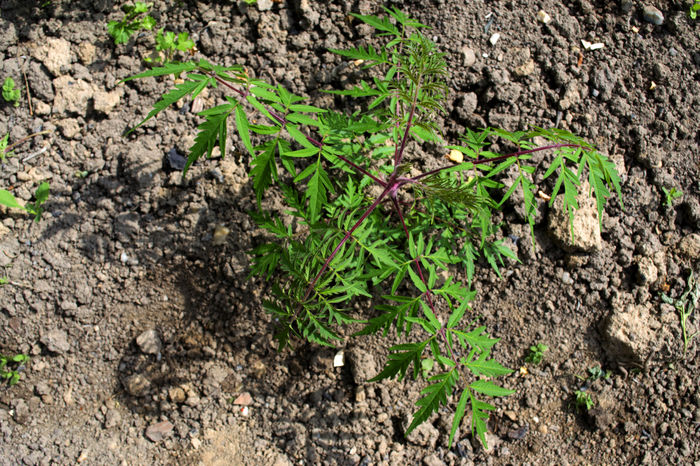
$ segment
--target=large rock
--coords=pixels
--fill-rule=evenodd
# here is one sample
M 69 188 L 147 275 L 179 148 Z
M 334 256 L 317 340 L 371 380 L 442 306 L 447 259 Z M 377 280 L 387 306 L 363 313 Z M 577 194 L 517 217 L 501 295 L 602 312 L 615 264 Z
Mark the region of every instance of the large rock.
M 34 44 L 30 45 L 32 55 L 48 69 L 50 73 L 57 77 L 63 74 L 71 64 L 70 42 L 60 38 L 47 38 L 44 43 L 38 45 Z
M 578 199 L 579 209 L 575 211 L 572 226 L 567 212 L 563 205 L 563 199 L 558 197 L 554 204 L 549 216 L 549 231 L 553 238 L 559 243 L 561 247 L 570 252 L 592 252 L 601 248 L 602 241 L 598 214 L 594 196 L 589 194 L 590 188 L 586 181 L 580 186 Z
M 641 365 L 646 359 L 652 348 L 658 344 L 659 338 L 657 334 L 660 324 L 651 314 L 648 306 L 631 303 L 632 298 L 628 295 L 613 300 L 613 309 L 603 324 L 603 346 L 609 358 L 613 361 L 623 364 Z
M 52 110 L 54 114 L 73 113 L 86 116 L 89 102 L 93 95 L 94 91 L 91 85 L 84 81 L 79 79 L 75 79 L 69 76 L 62 76 L 53 80 L 55 95 Z

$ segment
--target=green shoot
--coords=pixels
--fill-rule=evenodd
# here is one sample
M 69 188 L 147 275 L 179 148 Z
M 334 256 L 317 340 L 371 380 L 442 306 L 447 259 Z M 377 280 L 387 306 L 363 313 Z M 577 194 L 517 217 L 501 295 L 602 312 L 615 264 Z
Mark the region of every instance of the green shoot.
M 698 301 L 700 298 L 700 283 L 696 280 L 693 272 L 691 270 L 688 280 L 686 289 L 680 297 L 675 300 L 665 294 L 662 294 L 662 299 L 665 303 L 673 305 L 679 314 L 682 333 L 683 345 L 683 351 L 684 357 L 687 353 L 688 347 L 698 332 L 688 334 L 688 319 L 694 312 L 697 306 Z
M 19 202 L 12 193 L 4 189 L 0 189 L 0 204 L 10 208 L 16 208 L 21 209 L 34 216 L 34 220 L 39 223 L 43 210 L 42 205 L 47 201 L 49 194 L 49 184 L 46 182 L 42 182 L 36 190 L 34 195 L 35 201 L 24 205 Z
M 664 192 L 665 196 L 665 205 L 669 208 L 671 208 L 674 200 L 682 197 L 683 193 L 674 187 L 672 187 L 669 191 L 666 187 L 662 187 L 662 191 Z
M 700 12 L 700 0 L 694 0 L 693 4 L 690 7 L 688 14 L 690 18 L 694 20 L 697 18 L 698 12 Z
M 17 384 L 19 381 L 21 376 L 21 372 L 29 360 L 29 357 L 23 354 L 18 354 L 11 357 L 0 354 L 0 378 L 5 379 L 10 386 Z
M 107 26 L 108 32 L 113 39 L 115 44 L 125 44 L 133 34 L 140 30 L 152 30 L 156 23 L 154 18 L 147 14 L 150 10 L 153 4 L 142 2 L 136 2 L 132 5 L 124 5 L 122 9 L 126 15 L 119 21 L 110 21 Z
M 537 344 L 529 347 L 530 352 L 526 358 L 525 361 L 536 365 L 540 364 L 544 358 L 544 354 L 549 348 L 545 344 L 541 343 L 537 343 Z
M 576 390 L 575 393 L 574 407 L 575 407 L 577 413 L 590 410 L 595 404 L 590 394 L 583 390 Z
M 2 95 L 4 100 L 9 103 L 14 103 L 15 107 L 19 106 L 19 101 L 21 93 L 20 89 L 15 89 L 15 81 L 11 77 L 7 77 L 4 82 L 2 88 Z

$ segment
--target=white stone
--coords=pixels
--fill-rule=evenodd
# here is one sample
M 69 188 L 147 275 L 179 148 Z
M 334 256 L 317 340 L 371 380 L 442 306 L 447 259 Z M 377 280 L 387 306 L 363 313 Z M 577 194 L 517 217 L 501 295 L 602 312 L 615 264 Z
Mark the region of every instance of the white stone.
M 494 47 L 499 40 L 501 36 L 500 37 L 500 33 L 495 33 L 490 37 L 489 41 L 493 47 Z

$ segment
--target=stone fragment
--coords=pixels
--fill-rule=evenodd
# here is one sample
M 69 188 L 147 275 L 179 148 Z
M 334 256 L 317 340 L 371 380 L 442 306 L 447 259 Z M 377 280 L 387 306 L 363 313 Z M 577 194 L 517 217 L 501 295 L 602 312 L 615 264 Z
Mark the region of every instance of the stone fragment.
M 124 385 L 127 391 L 130 395 L 139 397 L 145 395 L 149 390 L 151 385 L 150 381 L 140 374 L 135 374 L 128 377 L 124 380 Z
M 430 448 L 434 448 L 440 435 L 438 429 L 429 422 L 424 422 L 409 433 L 406 437 L 408 441 L 416 445 Z M 404 423 L 404 430 L 406 430 L 410 424 L 410 417 L 406 417 Z
M 56 353 L 63 353 L 67 352 L 70 348 L 70 344 L 68 341 L 68 337 L 66 331 L 55 329 L 48 332 L 41 337 L 40 341 L 46 346 L 49 351 Z
M 271 10 L 273 5 L 273 1 L 271 0 L 257 0 L 256 4 L 259 11 L 267 11 Z
M 142 352 L 146 354 L 159 354 L 162 348 L 162 344 L 158 335 L 157 331 L 153 329 L 150 329 L 143 332 L 136 338 L 136 342 Z
M 631 297 L 618 298 L 613 301 L 612 310 L 603 324 L 603 346 L 609 358 L 623 364 L 629 363 L 639 365 L 643 363 L 652 347 L 657 344 L 658 340 L 655 330 L 659 328 L 660 324 L 651 314 L 647 306 L 631 303 Z
M 694 233 L 686 236 L 680 241 L 678 246 L 678 250 L 682 258 L 686 258 L 694 260 L 700 259 L 700 234 Z
M 467 46 L 464 46 L 461 50 L 463 61 L 464 66 L 469 67 L 475 64 L 476 60 L 476 55 L 474 51 L 474 50 Z
M 537 20 L 542 23 L 546 24 L 550 23 L 552 19 L 550 15 L 546 12 L 543 10 L 539 10 L 537 14 Z
M 559 102 L 559 106 L 561 110 L 566 110 L 577 104 L 581 101 L 581 97 L 579 89 L 576 83 L 572 81 L 566 87 L 564 94 Z
M 115 409 L 109 409 L 105 415 L 104 427 L 108 429 L 114 427 L 118 426 L 121 422 L 122 418 L 120 412 Z
M 18 399 L 12 403 L 13 409 L 13 418 L 17 423 L 22 425 L 26 424 L 30 417 L 30 411 L 29 407 L 26 402 L 22 399 Z
M 171 387 L 168 391 L 168 395 L 170 400 L 175 403 L 179 404 L 184 402 L 186 398 L 186 395 L 184 390 L 180 387 Z
M 71 62 L 70 51 L 70 43 L 65 39 L 49 37 L 40 45 L 33 45 L 32 55 L 45 66 L 52 75 L 56 77 L 63 75 L 63 69 L 68 68 Z
M 347 353 L 347 357 L 354 380 L 356 384 L 361 385 L 367 382 L 368 380 L 377 375 L 378 372 L 376 362 L 372 353 L 358 347 L 354 347 Z
M 664 21 L 664 17 L 661 11 L 657 8 L 652 5 L 644 5 L 643 10 L 643 19 L 648 22 L 655 25 L 661 25 Z
M 249 392 L 242 392 L 233 402 L 234 405 L 249 406 L 253 403 L 253 401 L 252 397 Z
M 494 46 L 495 46 L 498 41 L 499 41 L 501 37 L 500 33 L 495 33 L 490 37 L 489 41 L 493 47 Z
M 67 118 L 57 122 L 56 125 L 59 129 L 66 139 L 72 139 L 80 133 L 80 127 L 76 118 Z
M 87 66 L 93 63 L 96 51 L 95 47 L 92 43 L 85 41 L 78 45 L 77 55 L 80 60 L 83 64 Z
M 636 259 L 637 265 L 637 277 L 639 284 L 648 286 L 654 284 L 658 279 L 658 270 L 651 257 L 642 257 Z
M 535 71 L 535 63 L 533 59 L 531 59 L 519 66 L 514 69 L 515 74 L 519 76 L 527 76 L 531 74 Z
M 160 441 L 171 433 L 174 427 L 174 425 L 169 421 L 163 421 L 150 425 L 146 430 L 146 435 L 148 439 L 154 442 L 158 442 Z
M 94 106 L 94 110 L 104 114 L 108 114 L 118 105 L 123 94 L 123 88 L 120 87 L 115 90 L 110 92 L 100 91 L 95 92 L 93 99 Z
M 573 227 L 573 239 L 572 230 L 568 214 L 563 206 L 563 200 L 559 197 L 555 202 L 549 216 L 549 231 L 553 238 L 566 250 L 570 252 L 592 252 L 601 248 L 602 241 L 598 216 L 595 199 L 589 192 L 589 184 L 585 182 L 580 186 L 578 199 L 579 209 L 574 212 Z
M 67 76 L 62 76 L 53 80 L 55 94 L 52 111 L 54 114 L 73 113 L 85 116 L 88 109 L 88 104 L 93 95 L 93 88 L 85 81 Z

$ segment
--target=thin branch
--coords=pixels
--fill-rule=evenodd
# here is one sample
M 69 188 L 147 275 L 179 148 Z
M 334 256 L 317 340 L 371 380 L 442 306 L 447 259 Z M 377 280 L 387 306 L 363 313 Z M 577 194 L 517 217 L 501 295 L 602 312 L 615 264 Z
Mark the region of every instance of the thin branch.
M 369 177 L 377 183 L 386 188 L 387 184 L 386 182 L 373 175 L 366 170 L 361 167 L 343 156 L 338 154 L 332 154 L 354 168 L 361 173 Z
M 495 162 L 499 162 L 507 159 L 540 151 L 564 147 L 582 147 L 581 145 L 575 144 L 554 144 L 552 145 L 544 146 L 533 149 L 520 151 L 492 158 L 478 158 L 472 162 L 474 165 Z M 456 165 L 449 165 L 447 166 L 441 167 L 424 173 L 411 178 L 413 182 L 453 167 Z
M 384 190 L 363 214 L 360 218 L 345 235 L 328 258 L 325 261 L 321 269 L 309 285 L 302 300 L 302 301 L 306 301 L 314 288 L 318 280 L 328 267 L 330 263 L 354 232 L 375 209 L 387 195 L 390 191 L 389 187 L 384 189 Z
M 429 307 L 435 315 L 436 313 L 435 308 L 432 299 L 432 293 L 428 284 L 424 277 L 420 263 L 419 259 L 417 256 L 412 260 L 414 260 L 417 271 L 421 280 L 426 288 L 426 295 Z M 399 205 L 395 197 L 392 197 L 392 201 L 396 210 L 401 221 L 402 226 L 407 239 L 409 238 L 409 233 L 407 227 L 405 223 L 404 218 Z

